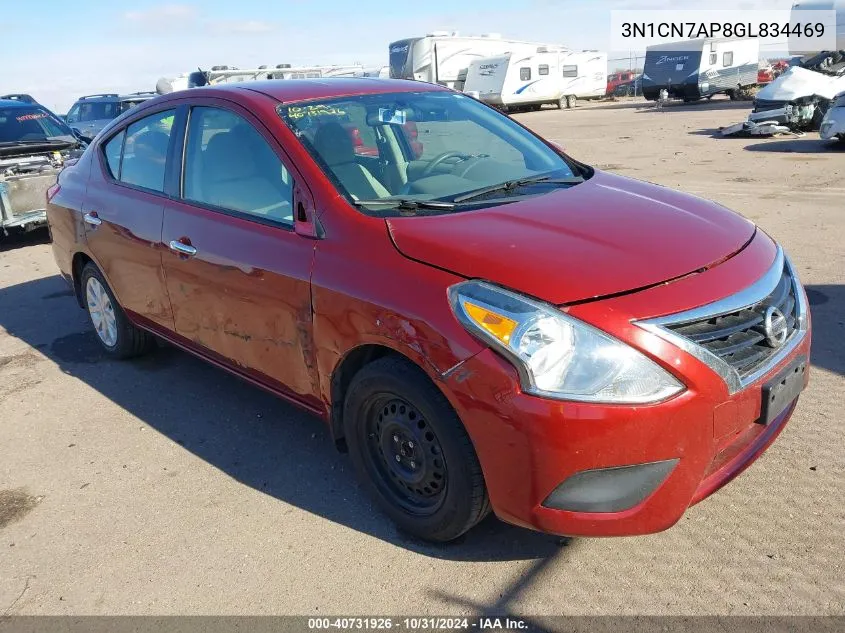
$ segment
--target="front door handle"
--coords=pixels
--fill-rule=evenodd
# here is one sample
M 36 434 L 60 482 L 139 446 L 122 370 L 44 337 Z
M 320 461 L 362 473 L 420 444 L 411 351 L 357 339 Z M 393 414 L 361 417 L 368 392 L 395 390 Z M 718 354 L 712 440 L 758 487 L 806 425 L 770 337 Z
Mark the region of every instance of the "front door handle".
M 83 219 L 87 224 L 93 227 L 97 227 L 102 224 L 102 220 L 100 220 L 96 211 L 92 211 L 84 214 Z
M 169 248 L 173 251 L 183 256 L 192 257 L 197 254 L 197 249 L 189 244 L 186 244 L 181 241 L 174 240 L 169 243 Z

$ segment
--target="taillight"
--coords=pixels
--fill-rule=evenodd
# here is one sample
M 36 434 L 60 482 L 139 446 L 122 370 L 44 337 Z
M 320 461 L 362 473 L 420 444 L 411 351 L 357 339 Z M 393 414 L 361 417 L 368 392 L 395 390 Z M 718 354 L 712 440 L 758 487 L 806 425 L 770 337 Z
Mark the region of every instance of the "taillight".
M 57 182 L 48 188 L 46 195 L 47 201 L 51 202 L 54 197 L 58 194 L 61 188 L 60 184 Z

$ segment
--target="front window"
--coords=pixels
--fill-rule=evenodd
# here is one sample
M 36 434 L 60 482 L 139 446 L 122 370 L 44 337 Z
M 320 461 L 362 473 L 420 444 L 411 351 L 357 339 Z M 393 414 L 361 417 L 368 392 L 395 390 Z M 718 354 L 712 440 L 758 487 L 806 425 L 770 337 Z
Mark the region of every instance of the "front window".
M 36 107 L 12 107 L 0 109 L 0 143 L 5 144 L 50 140 L 73 140 L 73 133 L 65 124 L 42 108 Z
M 194 107 L 191 112 L 186 141 L 183 182 L 183 198 L 187 200 L 248 216 L 285 224 L 293 224 L 293 181 L 291 175 L 262 135 L 248 122 L 240 116 L 230 111 L 212 107 Z
M 382 215 L 401 210 L 442 211 L 460 210 L 479 204 L 502 204 L 529 195 L 538 195 L 559 187 L 575 185 L 588 170 L 573 164 L 509 118 L 459 93 L 432 91 L 417 93 L 375 94 L 312 102 L 279 107 L 280 114 L 343 195 L 365 213 Z

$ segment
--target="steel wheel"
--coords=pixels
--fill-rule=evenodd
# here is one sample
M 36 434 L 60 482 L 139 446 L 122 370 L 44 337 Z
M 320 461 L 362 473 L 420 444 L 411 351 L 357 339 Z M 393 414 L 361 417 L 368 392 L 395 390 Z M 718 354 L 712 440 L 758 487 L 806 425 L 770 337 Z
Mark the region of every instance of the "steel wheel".
M 447 485 L 447 471 L 442 448 L 436 435 L 419 410 L 402 398 L 391 394 L 384 394 L 374 399 L 368 408 L 364 427 L 368 467 L 382 491 L 394 503 L 413 515 L 432 515 L 442 505 Z
M 98 279 L 90 276 L 86 285 L 86 295 L 88 311 L 98 336 L 104 345 L 110 348 L 115 347 L 118 338 L 117 323 L 114 307 L 105 289 Z

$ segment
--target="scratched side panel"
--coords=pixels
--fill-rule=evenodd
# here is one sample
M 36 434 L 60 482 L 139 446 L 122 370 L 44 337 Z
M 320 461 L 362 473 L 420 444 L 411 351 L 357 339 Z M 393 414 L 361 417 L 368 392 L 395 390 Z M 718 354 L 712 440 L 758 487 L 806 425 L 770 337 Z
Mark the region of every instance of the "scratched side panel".
M 482 350 L 484 346 L 468 334 L 455 318 L 449 306 L 447 295 L 447 287 L 462 280 L 458 276 L 409 260 L 392 246 L 384 220 L 362 216 L 356 217 L 332 215 L 326 228 L 327 238 L 318 242 L 312 277 L 315 346 L 321 384 L 321 396 L 326 404 L 330 404 L 330 381 L 335 368 L 349 352 L 360 345 L 377 344 L 392 348 L 410 358 L 435 379 L 451 368 Z
M 239 370 L 261 375 L 280 391 L 290 391 L 300 399 L 319 401 L 316 397 L 318 382 L 313 358 L 309 277 L 315 243 L 283 228 L 264 225 L 171 200 L 167 206 L 163 232 L 165 241 L 185 239 L 197 249 L 196 257 L 186 258 L 169 251 L 164 254 L 163 260 L 169 294 L 173 309 L 177 334 L 224 359 Z

